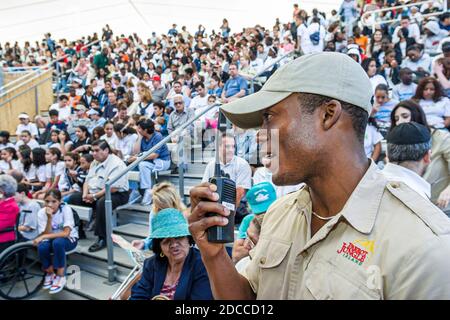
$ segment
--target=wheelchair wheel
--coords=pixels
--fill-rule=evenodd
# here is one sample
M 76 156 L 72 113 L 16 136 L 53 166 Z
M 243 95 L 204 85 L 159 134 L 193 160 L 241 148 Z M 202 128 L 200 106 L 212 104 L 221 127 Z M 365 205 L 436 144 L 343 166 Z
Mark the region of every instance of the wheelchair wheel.
M 35 248 L 31 242 L 17 243 L 4 251 L 0 255 L 0 296 L 5 299 L 12 300 L 18 300 L 30 298 L 40 290 L 43 284 L 45 272 L 41 270 L 41 264 L 38 258 Z

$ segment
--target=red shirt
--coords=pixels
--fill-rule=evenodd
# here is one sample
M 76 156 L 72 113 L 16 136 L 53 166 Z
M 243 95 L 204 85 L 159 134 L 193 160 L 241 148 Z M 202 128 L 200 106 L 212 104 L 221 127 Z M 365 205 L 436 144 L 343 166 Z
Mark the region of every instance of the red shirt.
M 20 211 L 18 206 L 13 197 L 11 197 L 1 202 L 0 203 L 0 230 L 7 228 L 16 226 L 17 217 Z M 0 243 L 10 242 L 15 240 L 15 231 L 10 231 L 5 233 L 0 233 Z

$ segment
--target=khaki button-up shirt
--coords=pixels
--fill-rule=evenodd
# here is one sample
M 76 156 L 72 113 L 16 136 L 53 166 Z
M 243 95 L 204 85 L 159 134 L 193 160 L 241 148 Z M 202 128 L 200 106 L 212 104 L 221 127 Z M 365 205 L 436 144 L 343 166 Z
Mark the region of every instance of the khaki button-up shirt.
M 264 219 L 259 241 L 255 248 L 250 252 L 251 260 L 243 274 L 248 280 L 258 299 L 450 299 L 450 278 L 448 274 L 450 267 L 450 221 L 445 214 L 402 182 L 389 182 L 373 163 L 370 167 L 354 191 L 341 212 L 328 222 L 312 237 L 310 232 L 312 204 L 307 187 L 280 199 L 271 206 Z
M 95 161 L 92 163 L 85 182 L 88 184 L 89 192 L 90 194 L 100 192 L 104 188 L 106 183 L 108 179 L 114 177 L 118 173 L 126 168 L 125 163 L 118 157 L 112 154 L 110 154 L 106 160 L 102 163 Z M 128 177 L 127 173 L 117 181 L 110 186 L 113 188 L 117 188 L 119 192 L 124 192 L 129 190 Z
M 424 177 L 431 185 L 431 199 L 433 203 L 436 203 L 441 192 L 450 185 L 450 133 L 440 130 L 434 130 L 432 137 L 432 143 L 431 164 L 427 168 Z M 445 209 L 450 211 L 450 205 Z

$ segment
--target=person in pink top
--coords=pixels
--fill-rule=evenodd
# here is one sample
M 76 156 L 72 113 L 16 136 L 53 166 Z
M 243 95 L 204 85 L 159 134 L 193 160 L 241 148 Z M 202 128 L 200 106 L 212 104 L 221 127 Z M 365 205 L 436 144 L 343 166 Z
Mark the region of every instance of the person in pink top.
M 1 252 L 8 247 L 14 243 L 16 239 L 16 235 L 14 229 L 17 222 L 17 218 L 20 210 L 14 198 L 15 193 L 17 189 L 17 184 L 16 180 L 12 177 L 8 175 L 0 175 L 0 252 Z

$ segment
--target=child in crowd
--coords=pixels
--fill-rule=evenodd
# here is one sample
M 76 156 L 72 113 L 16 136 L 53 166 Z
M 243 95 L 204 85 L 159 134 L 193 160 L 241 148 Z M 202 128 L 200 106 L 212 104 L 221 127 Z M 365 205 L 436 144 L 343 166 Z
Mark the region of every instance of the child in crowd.
M 386 135 L 390 127 L 390 115 L 393 109 L 398 102 L 389 98 L 389 92 L 387 85 L 380 84 L 376 87 L 374 96 L 375 102 L 373 106 L 371 117 L 372 115 L 375 120 L 381 134 L 384 136 Z
M 411 99 L 415 94 L 417 86 L 413 81 L 413 73 L 411 69 L 407 68 L 402 68 L 399 72 L 400 83 L 394 86 L 392 93 L 392 99 L 400 102 L 406 100 Z
M 67 153 L 71 151 L 73 147 L 73 143 L 71 140 L 69 133 L 66 131 L 60 131 L 58 136 L 59 140 L 59 144 L 58 148 L 60 149 L 63 156 Z
M 115 135 L 117 136 L 117 140 L 116 149 L 117 154 L 122 160 L 126 161 L 132 155 L 133 151 L 133 147 L 138 137 L 135 130 L 132 128 L 123 124 L 124 123 L 119 123 L 114 126 Z
M 79 160 L 80 158 L 78 154 L 69 152 L 64 157 L 65 167 L 58 186 L 59 189 L 62 193 L 63 199 L 66 203 L 69 200 L 70 194 L 81 191 L 81 189 L 77 182 L 77 179 L 79 171 Z
M 105 134 L 100 137 L 100 139 L 107 141 L 113 150 L 114 152 L 117 148 L 117 143 L 118 139 L 115 133 L 114 132 L 114 124 L 112 121 L 108 121 L 104 124 L 104 128 Z
M 18 154 L 17 152 L 19 162 L 20 162 L 18 170 L 24 175 L 24 179 L 27 181 L 33 180 L 35 178 L 36 174 L 35 169 L 32 164 L 32 160 L 31 155 L 32 152 L 30 147 L 25 145 L 23 145 L 18 148 Z
M 28 185 L 31 189 L 31 193 L 41 190 L 44 186 L 46 182 L 46 156 L 45 158 L 46 151 L 41 148 L 36 148 L 31 151 L 31 157 L 33 170 L 35 174 L 34 177 L 25 180 L 24 183 Z
M 17 125 L 16 134 L 18 136 L 20 136 L 23 131 L 29 131 L 34 139 L 38 138 L 39 133 L 38 129 L 36 125 L 30 121 L 30 116 L 26 113 L 20 113 L 18 117 L 20 122 L 18 126 Z
M 105 135 L 105 131 L 103 127 L 102 126 L 98 126 L 93 129 L 92 136 L 92 141 L 94 141 L 98 140 L 103 136 Z
M 47 148 L 56 148 L 60 149 L 60 144 L 59 135 L 60 131 L 57 129 L 53 130 L 52 130 L 50 134 L 50 141 L 46 144 L 47 146 Z
M 67 128 L 66 122 L 59 120 L 59 112 L 56 110 L 50 110 L 49 113 L 50 120 L 46 127 L 46 131 L 51 132 L 51 131 L 56 129 L 61 130 L 66 130 Z
M 62 197 L 60 191 L 56 189 L 48 189 L 43 198 L 45 202 L 45 207 L 38 211 L 38 230 L 39 236 L 32 241 L 38 248 L 38 252 L 39 258 L 46 273 L 43 288 L 50 290 L 50 294 L 54 294 L 60 292 L 64 287 L 66 283 L 65 273 L 66 261 L 66 252 L 76 249 L 78 238 L 78 228 L 75 223 L 75 218 L 72 209 L 61 201 Z
M 41 207 L 37 201 L 31 200 L 28 196 L 29 191 L 29 187 L 25 184 L 19 182 L 15 198 L 20 210 L 20 215 L 18 229 L 21 236 L 20 240 L 33 240 L 39 235 L 38 230 L 38 213 Z
M 58 187 L 61 176 L 64 172 L 65 165 L 61 160 L 61 151 L 56 148 L 51 148 L 46 151 L 45 157 L 47 162 L 46 167 L 46 183 L 42 190 L 39 191 L 34 194 L 34 198 L 39 199 L 43 199 L 47 191 L 53 189 L 57 189 Z
M 77 139 L 73 144 L 73 148 L 72 152 L 77 153 L 82 153 L 84 154 L 89 153 L 90 147 L 92 141 L 87 127 L 83 126 L 80 126 L 76 128 L 75 133 L 77 137 Z
M 76 181 L 81 191 L 91 165 L 94 159 L 92 155 L 90 154 L 85 154 L 80 157 L 79 162 L 79 168 Z
M 10 171 L 11 170 L 15 170 L 20 169 L 20 163 L 18 160 L 16 149 L 12 147 L 6 147 L 0 151 L 0 173 L 6 173 Z
M 14 149 L 14 144 L 13 144 L 9 141 L 10 137 L 10 133 L 7 131 L 3 131 L 5 130 L 1 131 L 0 132 L 0 150 L 1 150 L 7 147 L 13 147 Z

